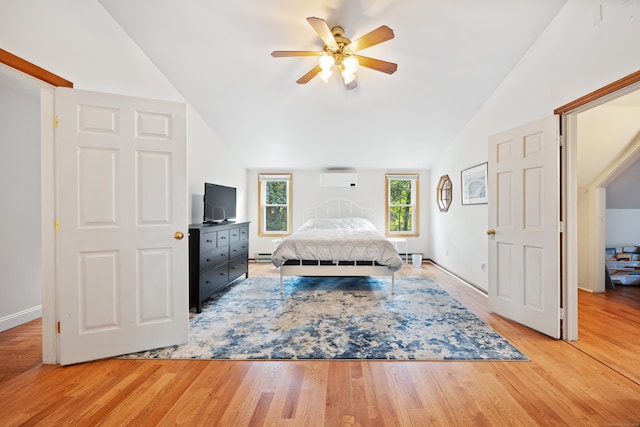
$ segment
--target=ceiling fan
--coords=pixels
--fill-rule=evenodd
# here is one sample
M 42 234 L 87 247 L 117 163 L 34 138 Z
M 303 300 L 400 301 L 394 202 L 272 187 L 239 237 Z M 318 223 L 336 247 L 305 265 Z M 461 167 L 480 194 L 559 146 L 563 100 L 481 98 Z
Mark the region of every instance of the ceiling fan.
M 270 54 L 274 57 L 319 56 L 319 63 L 295 82 L 299 84 L 306 84 L 317 75 L 326 83 L 334 67 L 340 72 L 347 91 L 357 87 L 355 71 L 361 66 L 392 75 L 397 69 L 397 64 L 359 55 L 354 53 L 394 38 L 394 33 L 392 29 L 384 25 L 353 41 L 345 37 L 343 28 L 338 26 L 330 28 L 324 19 L 310 16 L 307 20 L 323 42 L 323 51 L 275 51 Z

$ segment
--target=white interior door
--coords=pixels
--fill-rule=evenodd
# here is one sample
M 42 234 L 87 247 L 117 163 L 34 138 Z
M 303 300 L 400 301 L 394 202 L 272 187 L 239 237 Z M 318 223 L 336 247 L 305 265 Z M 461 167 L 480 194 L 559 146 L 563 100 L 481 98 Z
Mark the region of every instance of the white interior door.
M 559 272 L 560 258 L 560 232 L 559 228 L 560 194 L 560 163 L 559 126 L 558 116 L 554 116 L 489 137 L 488 185 L 489 191 L 489 308 L 497 314 L 513 320 L 553 337 L 560 338 L 560 306 L 561 284 Z
M 58 360 L 62 365 L 187 342 L 188 337 L 188 214 L 186 167 L 186 110 L 183 104 L 172 103 L 70 89 L 58 88 L 55 95 L 55 106 L 59 124 L 56 135 L 56 216 L 59 226 L 56 236 L 56 302 L 59 327 Z

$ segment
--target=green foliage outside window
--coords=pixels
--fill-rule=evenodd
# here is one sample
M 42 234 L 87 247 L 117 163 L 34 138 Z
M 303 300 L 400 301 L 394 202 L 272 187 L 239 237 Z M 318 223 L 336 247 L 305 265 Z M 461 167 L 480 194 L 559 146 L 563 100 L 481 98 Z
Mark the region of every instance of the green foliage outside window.
M 412 180 L 398 179 L 391 179 L 389 182 L 389 231 L 394 232 L 409 232 L 413 231 L 413 199 L 412 190 L 413 192 Z
M 265 231 L 281 231 L 286 232 L 288 227 L 288 220 L 287 216 L 288 212 L 288 196 L 287 181 L 265 181 Z

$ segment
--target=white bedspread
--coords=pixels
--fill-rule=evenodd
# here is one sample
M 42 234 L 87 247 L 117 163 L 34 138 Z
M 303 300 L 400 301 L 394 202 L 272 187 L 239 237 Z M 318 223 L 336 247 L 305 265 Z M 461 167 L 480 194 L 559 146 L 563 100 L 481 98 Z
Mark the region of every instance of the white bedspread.
M 375 261 L 380 264 L 388 267 L 393 271 L 399 270 L 403 263 L 394 245 L 367 220 L 362 218 L 337 218 L 333 219 L 315 219 L 307 221 L 301 228 L 282 241 L 272 255 L 271 261 L 276 267 L 280 267 L 286 260 L 317 260 L 337 262 L 342 261 Z

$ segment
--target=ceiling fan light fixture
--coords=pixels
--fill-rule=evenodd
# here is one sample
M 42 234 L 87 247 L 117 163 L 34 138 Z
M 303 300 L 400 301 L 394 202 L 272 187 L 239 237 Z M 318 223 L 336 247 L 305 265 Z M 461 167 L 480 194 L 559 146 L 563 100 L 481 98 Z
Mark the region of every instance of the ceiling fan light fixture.
M 318 75 L 323 82 L 327 83 L 332 73 L 330 68 L 327 70 L 321 70 L 318 74 Z
M 295 82 L 299 84 L 306 84 L 317 75 L 327 83 L 335 66 L 340 73 L 345 84 L 345 90 L 351 90 L 357 87 L 356 78 L 356 72 L 360 66 L 392 75 L 397 69 L 397 64 L 377 59 L 357 55 L 356 52 L 395 38 L 393 30 L 387 26 L 383 25 L 353 41 L 345 37 L 343 28 L 338 26 L 330 28 L 325 20 L 317 17 L 308 17 L 307 20 L 323 43 L 323 49 L 319 51 L 272 51 L 271 56 L 276 57 L 319 56 L 318 63 Z
M 345 84 L 347 85 L 354 81 L 356 77 L 355 73 L 352 73 L 350 72 L 346 69 L 345 69 L 341 71 L 341 74 Z
M 327 71 L 330 73 L 331 68 L 332 68 L 335 63 L 335 59 L 334 56 L 329 54 L 325 52 L 320 56 L 319 61 L 319 65 L 323 71 Z
M 347 71 L 351 74 L 355 74 L 359 66 L 359 62 L 357 58 L 354 56 L 347 56 L 342 60 L 342 64 L 344 65 L 346 71 Z

